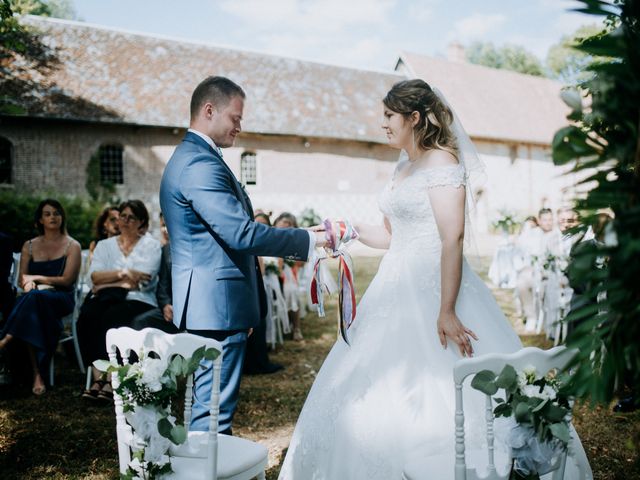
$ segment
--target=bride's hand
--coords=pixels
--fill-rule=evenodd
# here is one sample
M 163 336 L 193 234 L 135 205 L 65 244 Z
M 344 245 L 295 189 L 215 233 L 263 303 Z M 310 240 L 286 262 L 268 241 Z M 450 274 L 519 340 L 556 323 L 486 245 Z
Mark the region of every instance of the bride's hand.
M 473 354 L 473 348 L 471 344 L 470 337 L 471 337 L 477 341 L 479 339 L 474 332 L 464 326 L 460 321 L 454 312 L 443 313 L 441 312 L 438 318 L 437 326 L 440 342 L 445 349 L 447 348 L 447 337 L 454 341 L 459 347 L 461 355 L 471 357 Z

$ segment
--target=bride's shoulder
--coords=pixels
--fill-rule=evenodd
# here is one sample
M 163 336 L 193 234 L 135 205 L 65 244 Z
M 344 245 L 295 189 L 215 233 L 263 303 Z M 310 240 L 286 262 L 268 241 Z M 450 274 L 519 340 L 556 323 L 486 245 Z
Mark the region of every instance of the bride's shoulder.
M 441 149 L 433 149 L 428 152 L 424 157 L 421 163 L 424 168 L 433 168 L 449 166 L 455 166 L 459 165 L 459 162 L 455 155 L 448 151 Z
M 464 168 L 453 154 L 444 150 L 434 149 L 424 158 L 419 168 L 419 174 L 426 180 L 429 187 L 445 186 L 449 185 L 458 187 L 466 185 Z

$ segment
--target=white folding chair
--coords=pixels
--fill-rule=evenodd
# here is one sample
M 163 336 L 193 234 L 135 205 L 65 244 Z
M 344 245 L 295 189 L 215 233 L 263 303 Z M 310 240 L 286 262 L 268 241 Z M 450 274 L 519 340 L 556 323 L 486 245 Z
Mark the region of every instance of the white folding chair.
M 265 480 L 265 470 L 268 460 L 268 450 L 260 444 L 245 439 L 217 434 L 220 393 L 220 375 L 222 360 L 222 353 L 213 363 L 209 432 L 189 432 L 185 444 L 171 447 L 170 454 L 173 473 L 170 478 L 214 480 L 249 480 L 256 477 L 261 480 Z M 171 335 L 156 329 L 148 328 L 138 331 L 127 327 L 123 327 L 107 331 L 106 344 L 110 361 L 115 364 L 119 350 L 123 362 L 127 364 L 130 353 L 137 353 L 143 348 L 146 353 L 154 352 L 160 357 L 169 360 L 177 354 L 189 359 L 195 350 L 203 346 L 222 352 L 221 344 L 214 340 L 186 333 Z M 117 428 L 117 435 L 120 473 L 125 473 L 131 458 L 130 444 L 132 439 L 132 431 L 125 419 L 122 399 L 116 392 L 118 380 L 115 374 L 112 378 Z M 184 423 L 187 427 L 191 420 L 193 376 L 187 379 L 184 403 Z
M 263 277 L 268 305 L 267 330 L 267 342 L 274 349 L 277 343 L 282 344 L 284 343 L 283 335 L 291 332 L 287 310 L 287 306 L 279 284 L 278 277 L 273 273 L 268 273 Z
M 15 253 L 14 251 L 13 256 L 13 262 L 9 277 L 9 281 L 16 291 L 19 289 L 19 275 L 21 252 Z
M 465 417 L 463 407 L 463 383 L 466 378 L 483 370 L 489 370 L 498 375 L 506 365 L 510 364 L 518 371 L 529 365 L 535 366 L 538 372 L 545 373 L 553 369 L 563 369 L 575 353 L 561 346 L 546 351 L 532 347 L 524 348 L 514 354 L 491 354 L 459 360 L 454 367 L 455 399 L 455 434 L 455 452 L 445 455 L 430 456 L 428 451 L 420 458 L 415 458 L 404 467 L 403 480 L 422 480 L 436 478 L 429 472 L 442 471 L 443 464 L 449 466 L 447 477 L 438 477 L 439 480 L 453 479 L 458 480 L 505 480 L 509 478 L 510 468 L 510 458 L 494 450 L 493 404 L 491 396 L 486 396 L 485 420 L 486 424 L 486 446 L 480 450 L 467 450 L 465 440 Z M 571 439 L 568 450 L 569 454 L 573 453 L 582 460 L 576 462 L 579 473 L 578 477 L 573 476 L 572 480 L 592 479 L 585 454 L 580 443 L 575 441 L 575 431 L 571 427 Z M 557 458 L 553 466 L 553 470 L 540 478 L 546 480 L 564 480 L 567 452 Z M 482 459 L 482 468 L 467 464 L 467 458 Z
M 86 370 L 82 358 L 77 333 L 77 322 L 82 302 L 86 294 L 87 285 L 86 284 L 86 273 L 88 261 L 88 250 L 81 251 L 81 266 L 79 276 L 74 288 L 74 296 L 75 304 L 73 312 L 63 318 L 62 320 L 64 327 L 61 337 L 57 344 L 63 344 L 70 341 L 73 341 L 74 351 L 79 369 L 84 374 Z M 49 366 L 49 382 L 52 387 L 54 384 L 54 356 L 52 356 Z

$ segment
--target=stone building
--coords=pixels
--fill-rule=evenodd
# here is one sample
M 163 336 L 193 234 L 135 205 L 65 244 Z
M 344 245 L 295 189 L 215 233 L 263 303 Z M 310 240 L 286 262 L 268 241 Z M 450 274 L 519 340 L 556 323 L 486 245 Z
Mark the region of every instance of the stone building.
M 392 173 L 399 153 L 388 147 L 380 126 L 382 118 L 381 99 L 393 83 L 408 77 L 421 77 L 439 87 L 454 106 L 486 163 L 490 181 L 479 190 L 478 226 L 486 225 L 502 208 L 519 213 L 532 213 L 543 205 L 558 206 L 563 200 L 562 188 L 570 183 L 550 162 L 550 144 L 554 132 L 565 123 L 566 110 L 558 96 L 560 85 L 548 80 L 451 61 L 403 53 L 394 72 L 365 71 L 117 30 L 84 23 L 28 16 L 24 21 L 37 30 L 47 63 L 39 66 L 21 56 L 14 57 L 0 86 L 19 100 L 25 114 L 0 116 L 0 181 L 2 188 L 36 192 L 55 191 L 86 196 L 88 179 L 114 184 L 119 198 L 142 198 L 158 216 L 158 190 L 163 168 L 188 127 L 190 94 L 199 81 L 209 75 L 225 75 L 241 85 L 247 94 L 243 131 L 234 148 L 224 150 L 225 159 L 248 189 L 255 207 L 279 213 L 285 209 L 296 213 L 310 206 L 323 216 L 345 216 L 372 222 L 381 221 L 375 198 Z

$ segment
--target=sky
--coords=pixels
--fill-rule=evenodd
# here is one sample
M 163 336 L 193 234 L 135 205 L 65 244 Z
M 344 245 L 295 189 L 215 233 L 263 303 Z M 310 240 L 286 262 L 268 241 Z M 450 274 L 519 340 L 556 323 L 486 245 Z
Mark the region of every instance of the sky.
M 474 41 L 491 42 L 498 46 L 509 44 L 521 45 L 544 61 L 550 46 L 582 25 L 595 23 L 595 17 L 569 11 L 577 2 L 569 0 L 179 0 L 72 0 L 77 13 L 83 21 L 115 28 L 265 53 L 369 70 L 392 71 L 401 50 L 436 56 L 445 56 L 448 44 L 454 41 L 467 45 Z

